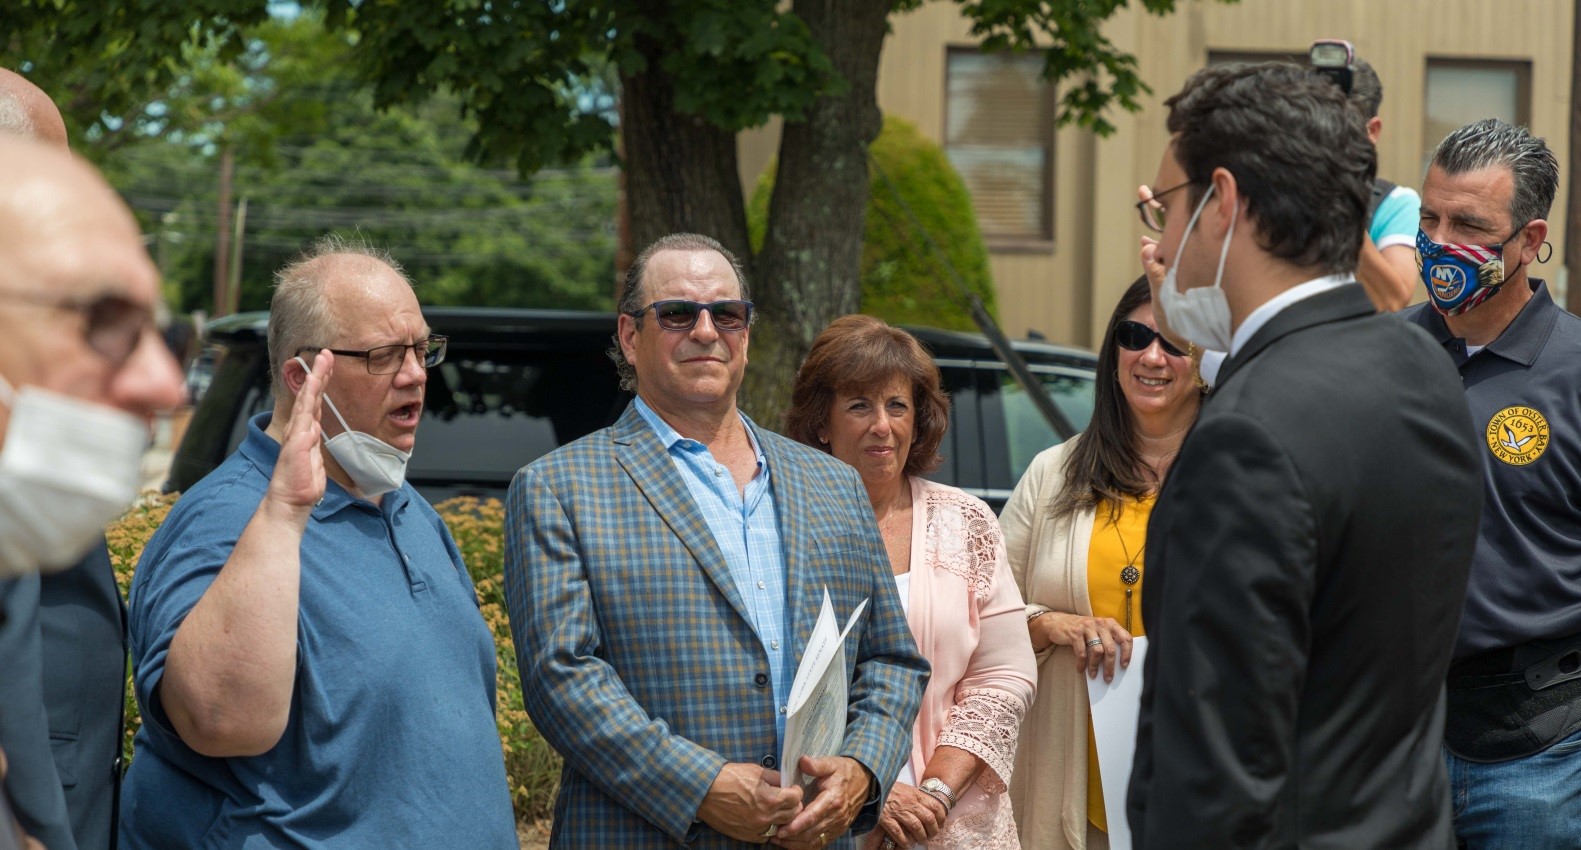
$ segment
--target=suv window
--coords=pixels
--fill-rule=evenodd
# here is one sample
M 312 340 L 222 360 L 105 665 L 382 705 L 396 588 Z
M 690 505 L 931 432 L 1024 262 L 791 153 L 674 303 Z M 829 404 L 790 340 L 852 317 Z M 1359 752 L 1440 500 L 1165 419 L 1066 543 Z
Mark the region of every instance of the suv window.
M 408 474 L 415 482 L 456 483 L 492 481 L 506 487 L 517 469 L 560 446 L 593 432 L 617 418 L 627 399 L 613 379 L 613 365 L 602 352 L 501 351 L 457 354 L 430 371 L 420 436 L 422 450 L 413 454 Z M 608 373 L 610 380 L 589 380 Z
M 1017 482 L 1038 453 L 1064 440 L 1054 431 L 1032 400 L 1007 369 L 1000 374 L 999 396 L 1002 401 L 1010 480 Z M 1059 409 L 1078 431 L 1085 430 L 1092 416 L 1094 400 L 1092 375 L 1068 371 L 1046 371 L 1034 369 L 1034 373 Z

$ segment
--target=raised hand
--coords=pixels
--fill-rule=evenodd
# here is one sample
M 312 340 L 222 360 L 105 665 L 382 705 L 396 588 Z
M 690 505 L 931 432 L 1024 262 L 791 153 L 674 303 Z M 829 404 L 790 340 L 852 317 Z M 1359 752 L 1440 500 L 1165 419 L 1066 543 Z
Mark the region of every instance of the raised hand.
M 319 419 L 323 389 L 333 369 L 334 354 L 320 350 L 297 393 L 281 441 L 280 455 L 273 472 L 266 499 L 289 512 L 304 525 L 313 508 L 323 497 L 327 485 L 321 448 L 321 430 Z

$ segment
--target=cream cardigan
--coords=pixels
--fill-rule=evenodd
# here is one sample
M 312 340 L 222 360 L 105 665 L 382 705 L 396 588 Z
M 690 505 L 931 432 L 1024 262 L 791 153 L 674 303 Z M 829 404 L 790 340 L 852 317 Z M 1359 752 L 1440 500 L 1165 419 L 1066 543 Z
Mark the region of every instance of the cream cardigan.
M 1037 697 L 1022 724 L 1010 791 L 1022 846 L 1042 850 L 1085 850 L 1087 833 L 1087 733 L 1089 709 L 1086 685 L 1069 647 L 1051 647 L 1035 654 L 1038 667 Z M 1092 616 L 1087 579 L 1087 560 L 1095 513 L 1088 509 L 1056 522 L 1049 507 L 1063 483 L 1063 463 L 1078 437 L 1038 454 L 1022 477 L 1000 517 L 1011 570 L 1025 600 L 1027 614 L 1048 610 Z M 1110 803 L 1111 816 L 1124 816 L 1123 800 Z

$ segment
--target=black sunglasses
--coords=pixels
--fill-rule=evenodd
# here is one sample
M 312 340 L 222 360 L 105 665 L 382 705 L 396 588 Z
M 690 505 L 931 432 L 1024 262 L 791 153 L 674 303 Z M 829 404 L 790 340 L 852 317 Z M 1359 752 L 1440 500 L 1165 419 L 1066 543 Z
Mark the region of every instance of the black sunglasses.
M 1115 341 L 1121 347 L 1131 351 L 1143 351 L 1149 347 L 1155 339 L 1159 340 L 1165 353 L 1173 356 L 1182 357 L 1187 355 L 1168 341 L 1158 332 L 1144 324 L 1133 320 L 1123 320 L 1115 327 Z
M 714 327 L 719 331 L 736 332 L 746 329 L 752 321 L 753 303 L 745 300 L 724 300 L 706 303 L 678 299 L 657 301 L 644 308 L 628 313 L 635 318 L 639 318 L 648 310 L 653 310 L 658 325 L 665 330 L 680 331 L 689 331 L 695 326 L 701 313 L 706 310 L 710 315 Z
M 46 307 L 80 313 L 84 317 L 83 338 L 90 348 L 117 366 L 128 361 L 141 342 L 145 330 L 154 326 L 156 320 L 150 307 L 116 295 L 103 295 L 85 298 L 63 297 L 37 292 L 8 291 L 0 293 L 2 297 Z
M 297 354 L 327 350 L 336 355 L 363 359 L 370 375 L 394 374 L 400 371 L 405 361 L 405 353 L 410 348 L 424 368 L 431 368 L 443 362 L 447 351 L 448 337 L 440 335 L 431 335 L 425 339 L 411 344 L 393 344 L 360 351 L 328 348 L 307 347 L 297 350 Z

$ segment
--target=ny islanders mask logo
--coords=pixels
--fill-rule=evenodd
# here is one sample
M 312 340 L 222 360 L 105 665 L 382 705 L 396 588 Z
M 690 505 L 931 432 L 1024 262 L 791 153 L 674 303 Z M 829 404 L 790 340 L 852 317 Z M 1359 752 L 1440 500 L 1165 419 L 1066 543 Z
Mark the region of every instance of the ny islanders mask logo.
M 1453 301 L 1459 298 L 1467 285 L 1467 277 L 1464 271 L 1460 266 L 1452 264 L 1435 264 L 1430 266 L 1428 274 L 1433 293 L 1438 299 L 1445 301 Z

